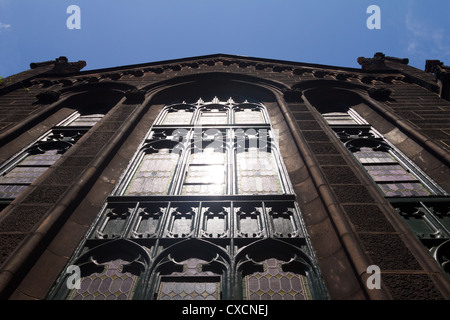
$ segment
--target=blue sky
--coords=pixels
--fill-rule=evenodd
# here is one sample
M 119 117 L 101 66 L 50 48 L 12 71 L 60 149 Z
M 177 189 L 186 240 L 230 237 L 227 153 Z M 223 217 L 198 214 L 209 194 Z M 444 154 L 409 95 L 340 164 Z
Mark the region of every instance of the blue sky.
M 369 0 L 307 0 L 113 0 L 0 0 L 0 76 L 5 77 L 28 69 L 30 63 L 52 60 L 60 56 L 67 56 L 70 61 L 86 60 L 87 64 L 84 70 L 89 70 L 219 53 L 348 67 L 360 68 L 356 61 L 359 56 L 372 57 L 374 53 L 380 51 L 389 56 L 410 59 L 410 65 L 423 69 L 426 59 L 438 59 L 450 65 L 450 0 Z M 381 30 L 369 30 L 365 24 L 370 15 L 365 12 L 369 5 L 378 5 L 381 10 Z M 70 15 L 66 11 L 71 4 L 81 8 L 81 30 L 69 30 L 65 23 Z

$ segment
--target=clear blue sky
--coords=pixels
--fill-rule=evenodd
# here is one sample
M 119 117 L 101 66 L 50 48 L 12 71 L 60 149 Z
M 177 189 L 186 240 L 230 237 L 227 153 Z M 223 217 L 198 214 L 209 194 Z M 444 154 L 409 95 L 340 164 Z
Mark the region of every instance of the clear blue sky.
M 450 0 L 444 0 L 340 0 L 154 0 L 0 0 L 0 76 L 5 77 L 28 69 L 30 63 L 50 60 L 66 55 L 70 61 L 86 60 L 87 64 L 84 70 L 88 70 L 173 59 L 219 53 L 348 67 L 360 68 L 356 61 L 359 56 L 372 57 L 375 52 L 381 51 L 387 55 L 410 59 L 410 65 L 423 69 L 426 59 L 439 59 L 450 66 Z M 365 12 L 369 5 L 378 5 L 381 10 L 381 30 L 369 30 L 365 24 L 370 15 Z M 69 5 L 78 5 L 81 10 L 81 30 L 69 30 L 65 24 L 70 15 L 66 11 Z

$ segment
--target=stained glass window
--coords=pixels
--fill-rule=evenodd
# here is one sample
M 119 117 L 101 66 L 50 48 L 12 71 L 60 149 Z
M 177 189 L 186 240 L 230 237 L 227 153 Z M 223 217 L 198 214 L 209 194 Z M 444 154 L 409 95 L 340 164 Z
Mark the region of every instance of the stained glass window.
M 120 237 L 124 231 L 127 223 L 128 218 L 131 214 L 133 208 L 121 207 L 117 207 L 115 208 L 107 208 L 103 215 L 104 219 L 101 221 L 101 225 L 97 228 L 96 233 L 96 238 L 107 239 Z
M 380 188 L 386 197 L 398 197 L 427 196 L 432 194 L 431 190 L 425 182 L 425 175 L 421 173 L 419 169 L 406 164 L 411 162 L 403 157 L 400 152 L 396 151 L 377 131 L 369 126 L 354 110 L 348 109 L 346 113 L 338 111 L 334 112 L 322 113 L 323 117 L 334 130 L 339 138 L 352 153 L 361 164 L 372 179 Z
M 208 125 L 224 125 L 228 123 L 228 114 L 227 109 L 217 108 L 213 109 L 205 109 L 201 111 L 200 116 L 199 124 Z
M 381 163 L 397 163 L 397 162 L 388 152 L 380 151 L 373 151 L 372 148 L 361 148 L 361 151 L 357 151 L 353 153 L 355 156 L 359 161 L 360 162 L 364 164 L 369 164 L 374 163 L 372 164 Z
M 364 167 L 368 172 L 371 177 L 377 182 L 394 181 L 406 181 L 417 180 L 400 165 L 365 165 Z
M 193 231 L 194 222 L 197 215 L 197 206 L 193 207 L 193 203 L 189 205 L 182 205 L 175 207 L 171 207 L 167 225 L 167 229 L 166 236 L 174 238 L 182 238 L 190 235 Z
M 168 194 L 176 167 L 178 162 L 179 156 L 177 153 L 171 152 L 171 150 L 167 148 L 157 150 L 157 152 L 149 153 L 145 153 L 130 183 L 124 193 L 124 195 L 142 196 L 145 195 L 163 195 Z
M 157 299 L 160 300 L 216 300 L 220 299 L 220 276 L 211 271 L 203 271 L 203 265 L 206 265 L 208 262 L 204 260 L 196 258 L 191 258 L 178 263 L 183 266 L 183 271 L 179 272 L 174 272 L 169 275 L 163 275 L 160 282 Z
M 78 117 L 72 122 L 67 125 L 69 126 L 87 126 L 91 127 L 93 126 L 105 116 L 102 114 L 88 114 L 86 115 L 81 115 Z
M 401 182 L 399 183 L 380 183 L 378 184 L 387 197 L 393 197 L 398 196 L 402 197 L 423 196 L 428 196 L 432 194 L 419 182 Z
M 5 171 L 0 178 L 0 198 L 16 198 L 26 187 L 32 183 L 41 175 L 57 160 L 61 157 L 62 153 L 61 150 L 55 149 L 49 149 L 51 150 L 46 150 L 41 153 L 37 153 L 26 155 L 25 158 L 18 163 L 9 171 Z
M 235 109 L 234 116 L 235 114 L 235 123 L 238 124 L 258 124 L 263 123 L 265 122 L 263 116 L 262 112 L 257 108 L 253 108 L 246 107 L 242 108 L 239 108 Z
M 272 153 L 265 150 L 260 150 L 257 148 L 249 148 L 244 152 L 239 152 L 236 154 L 237 168 L 237 184 L 238 194 L 281 194 L 283 191 L 281 186 L 276 164 Z
M 256 272 L 244 277 L 244 296 L 246 300 L 308 300 L 312 298 L 306 276 L 298 273 L 290 272 L 286 272 L 282 270 L 282 264 L 286 264 L 286 262 L 273 258 L 262 261 L 264 272 Z
M 218 238 L 227 236 L 228 232 L 228 220 L 230 207 L 226 205 L 223 207 L 218 206 L 214 203 L 210 207 L 208 203 L 205 203 L 203 209 L 202 208 L 203 225 L 201 230 L 202 236 L 212 238 Z
M 325 119 L 329 125 L 350 125 L 357 124 L 357 122 L 346 112 L 330 112 L 322 114 Z
M 176 109 L 173 108 L 168 110 L 161 124 L 164 125 L 176 125 L 174 124 L 185 125 L 190 124 L 193 116 L 193 112 L 189 109 L 182 108 Z
M 88 276 L 82 278 L 80 289 L 74 289 L 69 295 L 68 300 L 129 300 L 132 296 L 137 282 L 138 276 L 130 272 L 124 272 L 122 267 L 131 261 L 125 261 L 121 259 L 117 259 L 103 263 L 104 271 L 92 273 Z
M 269 212 L 269 216 L 272 228 L 275 236 L 280 237 L 294 237 L 297 233 L 297 228 L 293 216 L 294 208 L 272 208 L 268 207 L 270 208 L 266 208 Z
M 264 228 L 261 214 L 263 210 L 259 203 L 254 206 L 250 204 L 244 204 L 235 208 L 236 214 L 236 224 L 237 233 L 239 237 L 248 238 L 254 238 L 262 236 Z
M 301 219 L 277 147 L 264 106 L 253 102 L 236 103 L 231 99 L 223 103 L 216 98 L 211 103 L 205 103 L 200 99 L 194 104 L 179 103 L 164 108 L 142 142 L 115 189 L 109 197 L 90 231 L 77 250 L 79 256 L 72 258 L 68 265 L 82 262 L 83 277 L 80 289 L 70 291 L 63 281 L 59 282 L 52 297 L 75 299 L 131 299 L 188 300 L 212 300 L 237 298 L 258 299 L 307 299 L 311 297 L 305 275 L 294 268 L 283 268 L 292 263 L 272 258 L 259 262 L 261 253 L 265 258 L 266 249 L 284 243 L 289 253 L 283 256 L 291 256 L 292 250 L 301 250 L 300 255 L 312 253 L 300 231 Z M 242 252 L 256 243 L 257 259 L 248 261 Z M 136 257 L 145 257 L 147 264 L 113 253 L 122 249 Z M 263 266 L 264 271 L 248 272 L 248 267 L 257 264 Z M 98 258 L 104 251 L 110 260 L 99 264 Z M 280 239 L 289 238 L 289 245 Z M 110 259 L 111 252 L 118 258 Z M 67 273 L 60 278 L 69 279 Z M 139 267 L 143 274 L 134 271 Z M 206 124 L 200 130 L 198 124 Z
M 226 154 L 225 150 L 217 150 L 214 148 L 206 148 L 202 150 L 193 149 L 189 157 L 189 161 L 187 171 L 182 190 L 182 194 L 186 195 L 199 194 L 216 194 L 220 195 L 226 193 Z
M 103 114 L 95 114 L 81 115 L 77 112 L 63 121 L 36 141 L 31 147 L 5 162 L 0 168 L 0 199 L 4 199 L 10 201 L 15 198 L 40 176 L 61 157 L 63 153 L 75 143 L 88 129 L 81 130 L 69 127 L 78 126 L 94 126 L 103 116 Z
M 162 207 L 145 206 L 138 209 L 138 218 L 133 229 L 131 234 L 133 238 L 147 238 L 156 236 L 164 213 L 166 212 L 166 208 Z
M 220 284 L 218 281 L 214 281 L 208 277 L 204 279 L 197 277 L 185 277 L 174 277 L 168 278 L 164 277 L 161 282 L 160 289 L 158 293 L 158 300 L 219 300 L 220 288 Z

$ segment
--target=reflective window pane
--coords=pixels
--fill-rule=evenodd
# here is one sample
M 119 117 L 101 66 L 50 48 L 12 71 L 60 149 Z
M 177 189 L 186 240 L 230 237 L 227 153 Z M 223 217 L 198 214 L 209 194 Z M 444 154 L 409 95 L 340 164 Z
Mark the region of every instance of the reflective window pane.
M 209 124 L 207 125 L 216 124 L 218 125 L 223 124 L 227 124 L 228 122 L 228 115 L 226 111 L 217 109 L 207 110 L 201 112 L 201 114 L 199 122 L 201 124 Z
M 250 148 L 246 151 L 237 153 L 236 157 L 237 159 L 237 180 L 238 194 L 282 194 L 282 189 L 277 171 L 277 167 L 273 156 L 270 152 L 260 151 L 256 148 Z
M 235 112 L 235 123 L 240 124 L 257 124 L 264 123 L 263 115 L 262 114 L 260 110 L 248 108 L 243 108 L 245 109 L 237 110 Z
M 148 195 L 164 195 L 168 193 L 178 160 L 179 156 L 175 153 L 171 153 L 168 149 L 162 149 L 155 153 L 145 154 L 138 168 L 124 194 L 127 195 L 141 196 Z
M 168 111 L 164 118 L 162 122 L 163 125 L 186 124 L 190 124 L 192 118 L 193 112 L 184 109 L 180 109 L 178 110 L 172 110 Z

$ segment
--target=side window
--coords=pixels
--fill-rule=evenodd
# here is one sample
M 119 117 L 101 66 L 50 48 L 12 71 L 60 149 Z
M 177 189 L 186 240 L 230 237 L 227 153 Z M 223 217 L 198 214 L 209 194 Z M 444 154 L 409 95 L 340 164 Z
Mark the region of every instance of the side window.
M 3 208 L 6 206 L 19 195 L 54 163 L 75 143 L 94 125 L 103 117 L 103 114 L 87 114 L 81 115 L 77 111 L 45 134 L 30 146 L 15 156 L 8 160 L 0 166 L 0 199 Z

